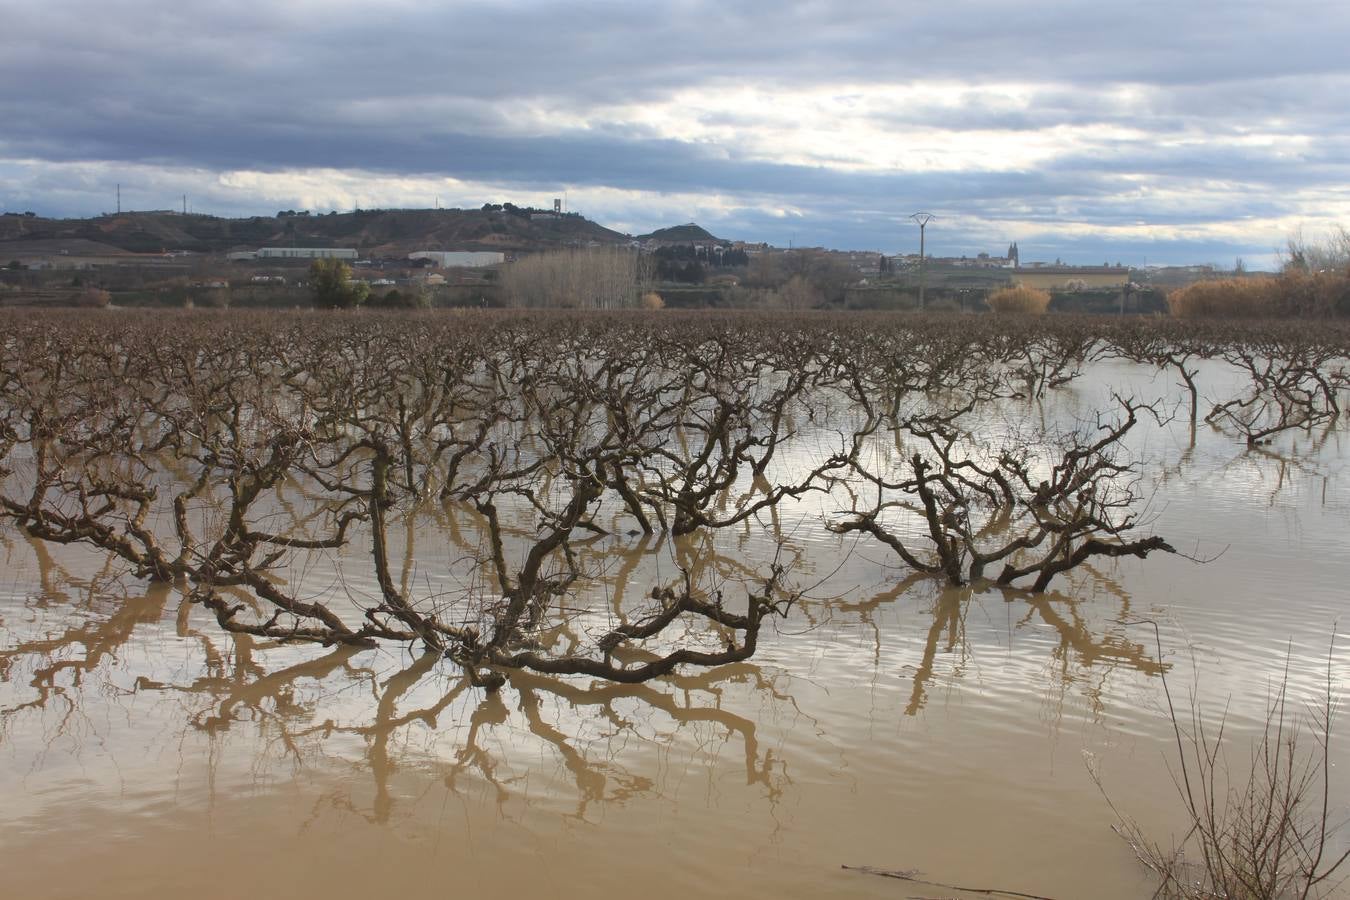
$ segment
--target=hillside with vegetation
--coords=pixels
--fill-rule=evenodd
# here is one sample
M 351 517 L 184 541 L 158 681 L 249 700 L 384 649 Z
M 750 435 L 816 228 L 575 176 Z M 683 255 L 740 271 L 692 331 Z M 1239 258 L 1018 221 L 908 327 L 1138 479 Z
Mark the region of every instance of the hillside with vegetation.
M 227 218 L 165 211 L 110 214 L 88 219 L 57 219 L 9 214 L 0 217 L 0 255 L 21 251 L 115 254 L 184 251 L 207 253 L 271 246 L 353 247 L 368 255 L 399 255 L 422 249 L 526 251 L 564 246 L 619 243 L 628 237 L 575 214 L 560 214 L 503 204 L 476 209 L 367 210 L 321 215 L 286 210 L 270 217 Z
M 692 223 L 659 229 L 650 233 L 638 236 L 638 240 L 671 243 L 723 242 L 699 225 Z

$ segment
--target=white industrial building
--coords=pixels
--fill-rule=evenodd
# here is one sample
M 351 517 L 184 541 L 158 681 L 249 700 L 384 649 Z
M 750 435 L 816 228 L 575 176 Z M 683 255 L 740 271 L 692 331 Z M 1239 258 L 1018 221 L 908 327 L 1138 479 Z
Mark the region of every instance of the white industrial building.
M 490 266 L 500 264 L 505 261 L 505 254 L 501 252 L 489 251 L 419 251 L 409 254 L 408 258 L 413 260 L 428 259 L 438 266 L 444 268 L 462 267 L 467 268 Z

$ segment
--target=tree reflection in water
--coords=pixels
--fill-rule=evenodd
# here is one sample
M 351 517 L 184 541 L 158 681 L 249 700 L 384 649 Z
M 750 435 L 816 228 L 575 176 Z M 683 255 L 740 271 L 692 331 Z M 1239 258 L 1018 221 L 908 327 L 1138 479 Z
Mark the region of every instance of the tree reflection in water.
M 71 725 L 73 717 L 97 718 L 150 697 L 171 698 L 166 727 L 204 736 L 214 766 L 232 732 L 257 738 L 250 766 L 256 778 L 337 764 L 345 773 L 345 786 L 325 792 L 318 803 L 382 824 L 394 818 L 404 792 L 398 776 L 410 774 L 422 794 L 438 779 L 453 796 L 485 791 L 501 817 L 513 818 L 513 803 L 534 803 L 540 774 L 548 781 L 547 803 L 564 802 L 566 816 L 590 822 L 604 805 L 662 796 L 673 773 L 722 766 L 723 748 L 735 748 L 745 783 L 772 807 L 793 787 L 786 760 L 791 741 L 763 739 L 763 724 L 783 712 L 828 742 L 821 721 L 802 709 L 783 669 L 744 662 L 633 686 L 514 672 L 500 691 L 484 691 L 464 677 L 448 678 L 433 652 L 397 660 L 382 652 L 342 646 L 319 654 L 219 631 L 171 585 L 152 586 L 137 596 L 107 567 L 90 577 L 78 578 L 56 562 L 42 543 L 32 543 L 39 583 L 6 624 L 16 639 L 0 650 L 0 742 L 19 732 L 42 733 L 48 747 L 82 738 Z M 1066 692 L 1081 684 L 1094 715 L 1101 715 L 1103 684 L 1120 667 L 1154 678 L 1165 668 L 1117 622 L 1131 613 L 1130 597 L 1105 571 L 1083 569 L 1073 593 L 1115 598 L 1109 608 L 1065 594 L 945 587 L 917 575 L 863 600 L 837 599 L 808 604 L 803 614 L 816 630 L 827 620 L 870 624 L 874 636 L 873 667 L 881 673 L 883 643 L 893 639 L 876 620 L 877 610 L 917 601 L 927 622 L 917 652 L 904 666 L 910 684 L 903 715 L 919 715 L 938 679 L 960 682 L 979 656 L 966 630 L 969 615 L 993 602 L 1007 603 L 1014 629 L 1052 635 L 1044 665 L 1052 703 L 1062 706 Z M 644 539 L 624 554 L 592 547 L 617 619 L 623 614 L 622 592 L 650 569 L 661 542 Z M 673 549 L 681 562 L 703 561 L 700 577 L 733 580 L 752 576 L 751 570 L 694 538 Z M 566 616 L 542 640 L 562 647 L 579 641 Z
M 137 597 L 106 570 L 93 579 L 78 579 L 58 565 L 41 542 L 32 544 L 40 583 L 23 604 L 30 633 L 1 648 L 0 741 L 13 733 L 44 734 L 49 747 L 64 738 L 79 743 L 69 724 L 73 716 L 103 716 L 108 706 L 129 708 L 150 696 L 172 699 L 169 725 L 205 736 L 214 766 L 219 744 L 242 727 L 258 741 L 251 767 L 260 777 L 286 761 L 294 771 L 338 760 L 374 788 L 369 805 L 357 805 L 355 787 L 329 794 L 323 801 L 374 822 L 388 822 L 398 802 L 393 782 L 400 770 L 439 772 L 447 789 L 458 793 L 469 777 L 491 786 L 500 814 L 507 815 L 507 799 L 527 786 L 517 767 L 547 747 L 560 763 L 575 792 L 574 817 L 584 820 L 596 804 L 622 802 L 636 795 L 660 796 L 661 790 L 649 760 L 679 751 L 712 765 L 725 745 L 739 745 L 747 785 L 760 785 L 767 800 L 776 802 L 789 782 L 780 756 L 761 745 L 755 722 L 719 706 L 728 691 L 750 691 L 773 703 L 794 704 L 775 676 L 748 662 L 636 686 L 514 673 L 501 691 L 484 691 L 463 677 L 447 681 L 437 653 L 423 653 L 391 668 L 388 654 L 348 646 L 332 648 L 318 656 L 245 635 L 220 633 L 171 585 L 155 585 Z M 457 745 L 447 753 L 419 754 L 415 743 L 446 728 L 459 732 Z M 578 640 L 563 623 L 547 639 L 564 644 Z M 358 738 L 363 748 L 357 760 L 345 738 Z M 681 736 L 693 746 L 672 749 Z M 632 741 L 646 747 L 633 758 Z
M 914 606 L 913 623 L 921 629 L 922 639 L 914 650 L 906 650 L 902 668 L 911 684 L 903 709 L 905 716 L 916 716 L 926 707 L 935 680 L 959 683 L 977 663 L 977 646 L 988 638 L 971 639 L 966 624 L 973 613 L 989 614 L 995 603 L 1002 603 L 1009 611 L 1009 640 L 1013 632 L 1053 635 L 1052 642 L 1041 641 L 1047 654 L 1040 683 L 1044 683 L 1057 716 L 1071 687 L 1081 686 L 1094 718 L 1104 714 L 1102 695 L 1112 672 L 1122 668 L 1153 678 L 1166 671 L 1169 664 L 1159 662 L 1145 645 L 1131 637 L 1124 623 L 1132 613 L 1131 597 L 1106 568 L 1087 565 L 1061 590 L 1037 592 L 990 584 L 955 586 L 941 585 L 916 572 L 865 599 L 836 598 L 804 611 L 816 628 L 828 621 L 855 621 L 866 626 L 872 634 L 872 664 L 878 678 L 883 676 L 894 653 L 892 626 L 878 622 L 878 612 L 900 606 Z

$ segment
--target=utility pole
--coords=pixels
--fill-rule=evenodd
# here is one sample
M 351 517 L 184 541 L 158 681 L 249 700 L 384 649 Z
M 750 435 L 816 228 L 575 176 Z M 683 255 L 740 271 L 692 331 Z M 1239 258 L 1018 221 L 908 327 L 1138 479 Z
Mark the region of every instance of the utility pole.
M 926 212 L 918 212 L 909 217 L 919 224 L 921 237 L 920 250 L 920 272 L 919 305 L 921 312 L 925 307 L 926 266 L 925 261 L 925 230 L 928 223 L 937 217 Z
M 116 186 L 116 202 L 117 212 L 119 215 L 121 211 L 120 196 L 120 182 Z

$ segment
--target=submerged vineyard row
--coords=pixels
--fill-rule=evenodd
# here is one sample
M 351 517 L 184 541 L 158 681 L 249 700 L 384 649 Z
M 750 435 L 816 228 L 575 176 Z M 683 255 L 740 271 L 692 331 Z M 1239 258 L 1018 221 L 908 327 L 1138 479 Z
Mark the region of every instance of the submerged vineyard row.
M 1185 324 L 1136 320 L 947 318 L 684 316 L 496 315 L 410 318 L 293 316 L 6 316 L 0 342 L 0 516 L 41 540 L 92 545 L 123 559 L 138 576 L 179 583 L 228 630 L 286 640 L 349 644 L 416 642 L 463 667 L 479 684 L 496 685 L 512 669 L 640 682 L 688 665 L 717 665 L 750 657 L 762 626 L 797 602 L 784 563 L 768 562 L 744 598 L 729 598 L 684 572 L 578 642 L 551 639 L 585 576 L 577 542 L 598 534 L 687 535 L 743 526 L 794 499 L 834 491 L 848 501 L 820 527 L 870 536 L 915 571 L 957 583 L 987 578 L 1036 590 L 1092 557 L 1172 552 L 1166 539 L 1139 530 L 1139 466 L 1127 439 L 1141 422 L 1196 424 L 1202 410 L 1195 375 L 1201 361 L 1218 362 L 1243 376 L 1244 391 L 1209 403 L 1207 421 L 1252 446 L 1288 431 L 1336 427 L 1347 382 L 1345 329 Z M 454 504 L 476 515 L 485 535 L 484 587 L 451 598 L 420 596 L 395 576 L 388 545 L 391 522 L 433 503 Z M 1181 379 L 1190 401 L 1180 410 L 1123 393 L 1067 429 L 1022 422 L 995 435 L 981 429 L 983 410 L 1010 397 L 1035 398 L 1071 384 L 1089 362 L 1110 357 L 1134 361 Z M 336 551 L 364 542 L 379 595 L 355 609 L 301 592 L 276 574 L 293 554 Z

